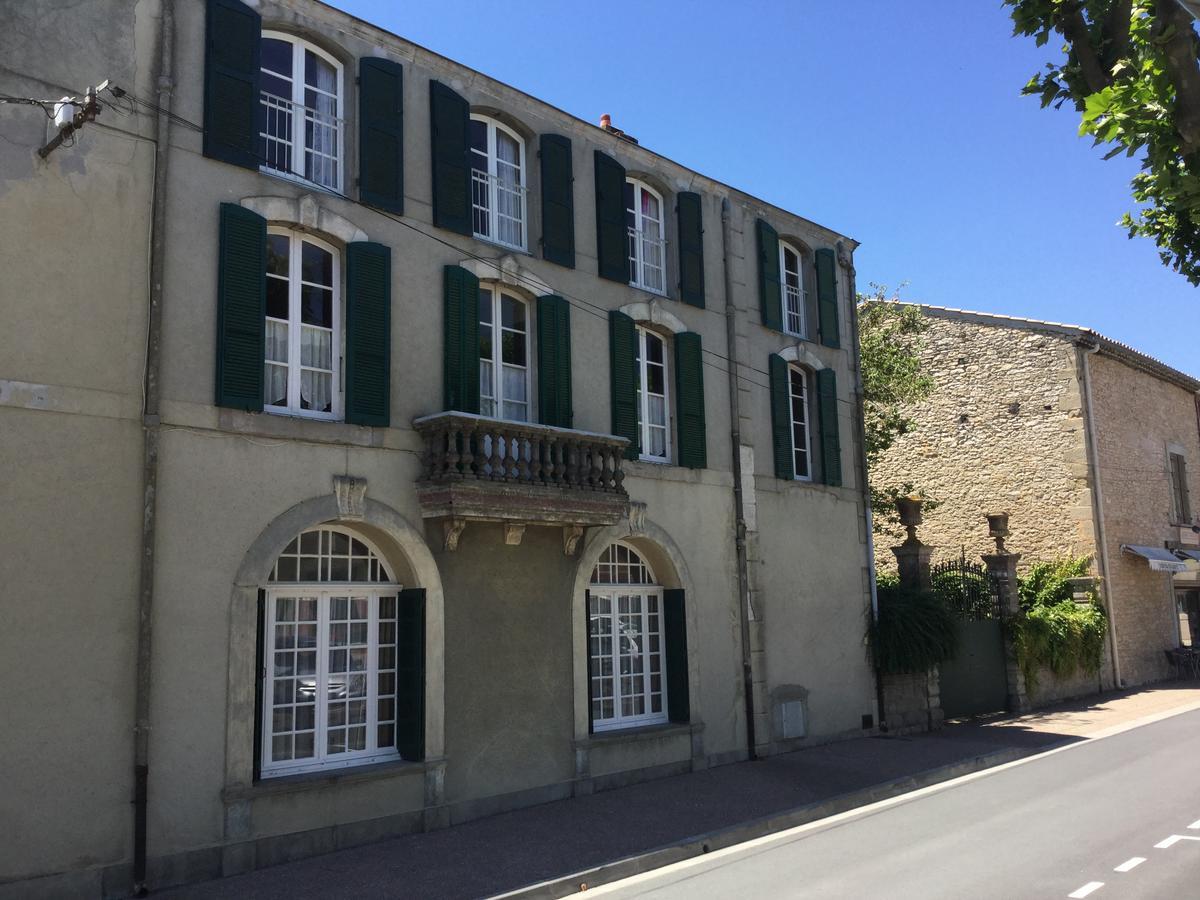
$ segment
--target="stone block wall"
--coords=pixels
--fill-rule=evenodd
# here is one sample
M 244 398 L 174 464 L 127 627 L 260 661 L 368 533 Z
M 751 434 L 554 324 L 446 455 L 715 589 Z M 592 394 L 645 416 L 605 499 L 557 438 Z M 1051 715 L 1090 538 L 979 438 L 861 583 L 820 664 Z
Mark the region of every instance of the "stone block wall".
M 891 675 L 881 675 L 884 704 L 884 719 L 889 735 L 900 735 L 938 729 L 942 726 L 944 718 L 940 703 L 939 675 L 935 668 L 927 673 Z
M 970 560 L 993 550 L 983 515 L 997 510 L 1012 513 L 1011 549 L 1022 552 L 1022 567 L 1058 556 L 1092 554 L 1094 539 L 1077 351 L 1071 338 L 1014 327 L 999 327 L 971 319 L 946 318 L 930 313 L 923 355 L 924 368 L 936 382 L 931 397 L 909 410 L 918 427 L 898 440 L 871 472 L 872 484 L 883 489 L 909 482 L 942 505 L 925 514 L 920 538 L 935 547 L 934 563 L 958 556 L 963 545 Z M 881 535 L 876 542 L 876 562 L 881 571 L 895 571 L 895 560 L 889 548 L 900 539 Z

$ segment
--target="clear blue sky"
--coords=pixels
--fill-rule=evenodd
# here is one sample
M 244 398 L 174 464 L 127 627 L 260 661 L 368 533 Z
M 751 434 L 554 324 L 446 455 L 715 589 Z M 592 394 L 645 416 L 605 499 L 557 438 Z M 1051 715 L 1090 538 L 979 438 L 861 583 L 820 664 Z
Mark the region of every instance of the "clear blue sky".
M 334 5 L 593 122 L 604 112 L 649 149 L 862 241 L 856 260 L 860 291 L 870 282 L 907 285 L 901 297 L 928 303 L 1073 323 L 1096 329 L 1194 375 L 1200 375 L 1200 291 L 1162 265 L 1150 240 L 1128 240 L 1116 221 L 1132 204 L 1127 186 L 1137 164 L 1122 157 L 1105 162 L 1089 140 L 1077 137 L 1078 115 L 1072 110 L 1043 110 L 1019 89 L 1058 49 L 1011 36 L 1011 22 L 997 0 L 784 0 L 729 3 L 610 0 L 604 4 L 514 0 L 502 5 L 471 0 L 444 3 L 332 0 Z

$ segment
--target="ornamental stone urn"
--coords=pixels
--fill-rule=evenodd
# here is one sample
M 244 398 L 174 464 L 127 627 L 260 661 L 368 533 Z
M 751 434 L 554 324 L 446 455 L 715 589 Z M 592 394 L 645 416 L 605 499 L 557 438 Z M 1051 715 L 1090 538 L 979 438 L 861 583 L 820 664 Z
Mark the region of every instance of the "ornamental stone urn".
M 1006 512 L 986 514 L 989 528 L 989 536 L 995 540 L 998 553 L 1002 554 L 1007 552 L 1004 545 L 1004 541 L 1009 533 L 1009 514 Z

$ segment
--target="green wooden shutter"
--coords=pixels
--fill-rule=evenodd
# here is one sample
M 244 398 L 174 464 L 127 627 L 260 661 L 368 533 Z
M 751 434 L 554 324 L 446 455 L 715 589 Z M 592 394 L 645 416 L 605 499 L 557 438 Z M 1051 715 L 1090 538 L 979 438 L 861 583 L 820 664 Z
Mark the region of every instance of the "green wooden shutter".
M 203 155 L 256 170 L 260 163 L 261 16 L 239 0 L 207 0 L 204 88 L 204 120 Z
M 771 354 L 769 358 L 769 372 L 772 430 L 772 445 L 776 477 L 790 481 L 795 478 L 792 429 L 789 367 L 787 362 L 778 354 Z
M 677 208 L 679 239 L 680 299 L 685 303 L 701 308 L 705 307 L 703 237 L 701 195 L 693 192 L 681 192 L 677 198 Z
M 842 481 L 841 453 L 839 428 L 838 403 L 835 372 L 831 369 L 825 368 L 817 371 L 816 376 L 820 424 L 822 470 L 824 484 L 841 487 Z
M 403 214 L 404 185 L 403 174 L 403 90 L 402 67 L 394 61 L 373 57 L 363 57 L 359 64 L 359 198 L 361 202 L 397 214 Z
M 390 323 L 391 253 L 389 247 L 374 242 L 352 242 L 347 247 L 347 293 L 345 417 L 348 423 L 388 427 L 390 411 Z
M 540 166 L 542 202 L 542 243 L 543 259 L 571 268 L 575 267 L 575 244 L 574 221 L 572 145 L 570 139 L 557 134 L 543 134 L 540 138 Z
M 480 412 L 479 317 L 479 281 L 474 274 L 458 266 L 444 266 L 444 409 L 476 414 Z
M 638 459 L 640 449 L 637 404 L 637 379 L 636 348 L 637 334 L 633 318 L 613 309 L 609 314 L 610 336 L 610 378 L 611 384 L 612 434 L 631 440 L 624 454 L 627 459 Z
M 589 734 L 594 733 L 594 711 L 593 706 L 595 697 L 594 693 L 593 676 L 594 678 L 592 643 L 593 639 L 590 592 L 586 591 L 584 600 L 586 631 L 587 637 L 585 651 L 587 666 L 588 692 L 588 728 Z
M 779 264 L 779 243 L 777 231 L 761 218 L 756 221 L 756 228 L 759 269 L 759 291 L 761 319 L 764 326 L 779 331 L 783 330 L 781 299 L 781 280 Z
M 568 301 L 558 295 L 540 296 L 537 301 L 537 340 L 539 419 L 542 424 L 571 429 L 573 420 L 572 395 L 570 308 Z
M 253 749 L 254 757 L 252 772 L 253 781 L 257 781 L 261 778 L 262 746 L 263 739 L 265 660 L 265 626 L 266 594 L 265 590 L 260 589 L 257 596 L 256 625 L 257 642 L 256 647 L 255 678 L 255 717 Z
M 266 219 L 235 204 L 225 203 L 220 205 L 220 222 L 215 394 L 215 405 L 252 411 L 262 411 L 264 390 L 266 263 Z
M 471 172 L 469 158 L 469 106 L 466 100 L 440 82 L 430 81 L 432 160 L 432 185 L 433 219 L 436 226 L 469 236 L 473 234 L 471 196 Z
M 836 283 L 836 259 L 834 251 L 828 248 L 817 249 L 814 255 L 817 280 L 817 289 L 821 344 L 834 348 L 840 348 L 838 305 Z
M 700 335 L 694 332 L 675 334 L 676 415 L 678 454 L 679 465 L 692 468 L 705 468 L 707 464 L 702 348 Z
M 668 707 L 668 717 L 671 722 L 685 723 L 690 721 L 687 630 L 685 608 L 685 592 L 681 589 L 668 589 L 663 591 L 663 631 Z
M 425 758 L 425 588 L 411 588 L 400 591 L 397 600 L 396 657 L 396 723 L 395 746 L 404 760 L 419 761 Z
M 625 169 L 616 160 L 597 150 L 595 154 L 595 173 L 598 274 L 602 278 L 628 284 L 630 280 L 628 241 L 625 200 Z

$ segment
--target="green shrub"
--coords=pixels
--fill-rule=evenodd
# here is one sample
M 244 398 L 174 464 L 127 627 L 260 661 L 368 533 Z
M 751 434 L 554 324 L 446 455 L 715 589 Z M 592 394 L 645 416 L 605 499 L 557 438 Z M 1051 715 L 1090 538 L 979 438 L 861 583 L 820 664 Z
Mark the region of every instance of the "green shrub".
M 1091 673 L 1098 672 L 1101 666 L 1108 625 L 1105 612 L 1095 591 L 1090 592 L 1090 600 L 1087 604 L 1076 603 L 1073 598 L 1073 589 L 1068 579 L 1085 575 L 1091 560 L 1085 556 L 1035 564 L 1018 582 L 1021 610 L 1018 616 L 1008 623 L 1019 663 L 1030 691 L 1036 690 L 1039 671 L 1044 667 L 1059 677 L 1067 677 L 1081 671 Z
M 868 629 L 868 640 L 872 659 L 879 672 L 886 674 L 921 673 L 953 657 L 956 648 L 957 632 L 955 616 L 939 598 L 931 592 L 903 589 L 892 579 L 880 579 L 877 586 L 879 613 Z

